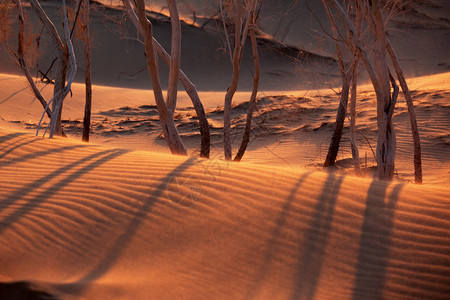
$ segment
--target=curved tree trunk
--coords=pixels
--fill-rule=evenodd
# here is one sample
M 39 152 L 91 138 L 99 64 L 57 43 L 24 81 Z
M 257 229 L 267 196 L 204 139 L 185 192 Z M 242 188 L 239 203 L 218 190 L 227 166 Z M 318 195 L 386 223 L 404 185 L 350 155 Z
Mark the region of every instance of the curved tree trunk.
M 330 20 L 333 34 L 333 38 L 335 39 L 335 44 L 337 56 L 337 60 L 341 75 L 342 83 L 342 87 L 338 109 L 336 117 L 335 127 L 330 143 L 326 158 L 323 167 L 327 167 L 334 166 L 339 150 L 342 133 L 344 125 L 348 102 L 349 91 L 350 87 L 349 72 L 345 64 L 341 48 L 339 44 L 339 39 L 338 30 L 334 18 L 324 0 L 322 0 L 327 12 L 327 14 Z
M 205 111 L 200 99 L 198 92 L 195 86 L 189 79 L 181 69 L 179 71 L 179 80 L 182 84 L 186 92 L 190 98 L 196 112 L 197 116 L 199 120 L 200 127 L 201 141 L 201 151 L 200 156 L 203 157 L 208 158 L 210 154 L 210 134 L 209 123 L 206 117 Z M 144 31 L 135 12 L 132 8 L 128 0 L 122 0 L 122 2 L 130 19 L 141 34 L 144 35 Z M 153 39 L 153 43 L 156 50 L 160 56 L 168 66 L 170 64 L 171 57 L 167 52 L 158 42 L 154 37 Z
M 240 42 L 241 38 L 241 31 L 242 21 L 240 16 L 235 16 L 235 38 L 234 49 L 232 57 L 233 58 L 232 62 L 233 70 L 231 83 L 227 90 L 225 97 L 224 104 L 224 124 L 223 128 L 224 136 L 224 155 L 226 160 L 232 160 L 231 130 L 231 110 L 232 100 L 237 88 L 239 80 L 240 70 L 240 54 L 242 50 L 242 46 Z
M 52 116 L 50 120 L 50 139 L 54 135 L 62 136 L 63 132 L 61 122 L 61 116 L 62 106 L 65 95 L 63 97 L 63 90 L 65 85 L 68 63 L 68 58 L 69 52 L 68 45 L 62 41 L 55 27 L 37 0 L 30 0 L 31 6 L 50 35 L 54 45 L 58 51 L 58 66 L 56 72 L 53 96 L 52 101 Z M 65 15 L 62 19 L 66 19 Z
M 254 29 L 255 23 L 255 17 L 253 12 L 251 13 L 250 28 L 250 34 L 255 71 L 255 74 L 253 80 L 253 87 L 248 109 L 243 137 L 240 147 L 233 161 L 240 161 L 244 154 L 248 145 L 250 138 L 251 127 L 252 121 L 252 116 L 257 97 L 260 75 L 260 62 L 259 58 L 257 42 Z
M 331 140 L 328 151 L 327 156 L 324 163 L 324 167 L 334 166 L 340 146 L 340 142 L 342 135 L 345 119 L 348 102 L 348 98 L 349 94 L 350 84 L 346 76 L 342 76 L 342 87 L 339 105 L 337 114 L 336 119 L 335 128 Z
M 51 120 L 51 111 L 48 106 L 46 101 L 37 87 L 33 79 L 28 65 L 25 58 L 24 51 L 25 51 L 24 46 L 24 38 L 25 22 L 22 5 L 20 0 L 13 0 L 14 4 L 15 3 L 18 15 L 19 25 L 18 38 L 17 61 L 18 65 L 22 70 L 32 90 L 34 95 L 38 100 L 41 104 L 44 109 L 47 115 Z
M 358 32 L 340 4 L 335 0 L 326 0 L 335 10 L 351 34 L 352 42 L 359 53 L 373 84 L 377 99 L 377 115 L 378 135 L 376 156 L 378 171 L 378 178 L 382 180 L 392 180 L 395 166 L 396 140 L 392 118 L 397 98 L 398 89 L 395 89 L 395 83 L 393 80 L 394 92 L 391 97 L 390 85 L 391 81 L 386 58 L 386 51 L 387 43 L 385 26 L 379 0 L 371 0 L 371 12 L 365 15 L 374 14 L 374 33 L 375 43 L 373 53 L 374 67 L 358 36 Z M 366 21 L 372 27 L 370 15 Z
M 388 50 L 401 87 L 407 104 L 410 120 L 414 146 L 414 159 L 415 179 L 415 183 L 422 183 L 422 173 L 421 150 L 421 145 L 419 132 L 413 101 L 407 84 L 401 68 L 397 57 L 388 38 L 387 42 Z
M 182 155 L 187 155 L 187 151 L 182 142 L 173 119 L 173 113 L 167 106 L 164 100 L 160 83 L 159 73 L 157 65 L 157 59 L 155 50 L 153 46 L 153 41 L 152 24 L 148 20 L 145 13 L 145 5 L 143 0 L 136 0 L 137 15 L 144 32 L 144 36 L 146 55 L 147 66 L 150 74 L 155 99 L 158 109 L 161 126 L 167 143 L 172 153 Z

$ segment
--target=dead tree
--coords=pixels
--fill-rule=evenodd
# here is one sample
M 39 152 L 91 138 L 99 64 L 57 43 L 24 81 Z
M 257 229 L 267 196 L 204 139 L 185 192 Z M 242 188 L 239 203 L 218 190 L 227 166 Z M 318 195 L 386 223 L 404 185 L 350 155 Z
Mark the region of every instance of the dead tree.
M 378 171 L 378 178 L 384 180 L 390 180 L 393 178 L 395 163 L 396 141 L 394 127 L 392 119 L 397 98 L 398 90 L 389 72 L 386 55 L 387 43 L 385 24 L 379 0 L 372 0 L 370 5 L 367 3 L 359 8 L 368 10 L 374 15 L 375 35 L 374 33 L 375 42 L 373 52 L 373 59 L 371 60 L 361 41 L 357 30 L 348 15 L 336 0 L 327 0 L 327 4 L 331 6 L 350 32 L 352 38 L 351 41 L 358 50 L 365 67 L 369 75 L 375 90 L 377 101 L 377 120 L 378 132 L 376 156 Z M 391 83 L 393 84 L 394 90 L 391 95 Z
M 356 175 L 361 175 L 360 166 L 359 151 L 357 146 L 356 135 L 356 104 L 357 92 L 358 70 L 357 72 L 359 61 L 359 55 L 354 62 L 352 68 L 352 76 L 350 96 L 350 142 L 353 161 Z
M 250 38 L 251 42 L 253 59 L 254 63 L 255 73 L 253 77 L 253 85 L 251 97 L 249 103 L 245 126 L 241 144 L 235 157 L 233 161 L 240 161 L 242 158 L 246 150 L 250 140 L 251 127 L 252 121 L 252 117 L 258 91 L 260 76 L 260 60 L 259 58 L 257 41 L 255 32 L 256 20 L 256 6 L 254 12 L 253 9 L 250 13 Z M 259 7 L 262 5 L 262 0 L 259 3 Z
M 82 5 L 82 16 L 81 21 L 82 35 L 82 39 L 84 46 L 85 70 L 85 106 L 83 122 L 83 127 L 82 140 L 89 143 L 91 118 L 92 96 L 91 69 L 91 51 L 89 27 L 90 17 L 89 19 L 90 9 L 89 0 L 79 0 L 77 5 Z
M 335 127 L 330 143 L 326 158 L 323 166 L 326 167 L 334 166 L 339 151 L 340 143 L 343 131 L 344 123 L 347 110 L 348 100 L 350 87 L 351 77 L 351 70 L 349 70 L 348 65 L 344 60 L 343 52 L 340 44 L 338 30 L 337 25 L 331 12 L 328 6 L 324 5 L 331 23 L 331 26 L 335 43 L 338 64 L 341 76 L 342 84 L 338 109 L 336 118 Z M 323 3 L 326 0 L 322 0 Z
M 413 139 L 414 151 L 414 163 L 415 183 L 422 183 L 422 172 L 421 151 L 421 147 L 419 131 L 412 98 L 401 67 L 398 59 L 390 41 L 386 35 L 387 47 L 387 51 L 389 54 L 391 61 L 396 73 L 406 101 L 411 125 L 411 130 Z M 374 34 L 376 31 L 376 25 L 374 20 L 374 16 L 369 10 L 365 10 L 366 17 L 370 28 Z M 399 6 L 400 9 L 403 4 L 394 3 L 391 9 L 395 11 L 395 6 Z
M 61 116 L 62 112 L 63 102 L 70 90 L 77 69 L 76 65 L 76 61 L 70 36 L 65 0 L 63 0 L 63 16 L 64 42 L 60 37 L 55 27 L 37 0 L 30 0 L 31 6 L 49 33 L 58 52 L 58 62 L 54 87 L 53 98 L 47 103 L 52 105 L 52 116 L 50 120 L 50 130 L 49 137 L 51 138 L 55 135 L 62 135 Z M 69 67 L 71 72 L 66 85 L 66 77 Z M 40 121 L 38 128 L 40 127 Z
M 179 71 L 179 77 L 178 79 L 182 84 L 186 92 L 189 96 L 192 102 L 198 118 L 199 119 L 201 139 L 201 146 L 200 157 L 209 157 L 210 151 L 210 135 L 209 124 L 207 120 L 203 105 L 198 94 L 198 92 L 195 86 L 189 79 L 181 69 Z M 124 6 L 127 14 L 130 19 L 141 34 L 144 35 L 144 30 L 139 21 L 139 19 L 129 0 L 121 0 Z M 163 47 L 153 37 L 153 44 L 158 54 L 163 60 L 166 64 L 170 66 L 171 61 L 171 57 Z
M 176 128 L 173 117 L 173 112 L 168 107 L 164 99 L 161 86 L 156 53 L 153 43 L 153 34 L 152 23 L 147 18 L 145 8 L 144 0 L 137 0 L 135 10 L 141 26 L 143 29 L 143 33 L 147 65 L 150 74 L 155 101 L 159 112 L 159 118 L 163 133 L 169 148 L 173 154 L 183 155 L 187 155 L 187 151 Z
M 250 24 L 250 19 L 251 12 L 255 12 L 257 7 L 258 1 L 254 0 L 247 1 L 237 0 L 228 0 L 223 3 L 220 0 L 221 14 L 229 53 L 233 69 L 230 86 L 228 87 L 224 102 L 224 151 L 225 159 L 232 160 L 231 128 L 231 107 L 233 98 L 238 86 L 240 73 L 240 68 L 246 40 L 249 32 Z M 228 27 L 227 20 L 229 20 L 234 28 L 233 35 L 228 32 Z M 232 51 L 230 37 L 233 36 L 234 47 Z
M 350 140 L 352 156 L 355 168 L 355 172 L 358 176 L 360 173 L 359 153 L 356 141 L 356 108 L 357 78 L 358 74 L 357 69 L 360 57 L 356 48 L 350 43 L 345 44 L 349 54 L 344 60 L 344 48 L 340 46 L 346 40 L 350 40 L 351 36 L 349 31 L 344 28 L 341 39 L 339 32 L 338 25 L 325 0 L 321 0 L 326 10 L 330 22 L 333 35 L 332 37 L 335 43 L 338 64 L 341 75 L 342 83 L 341 95 L 336 118 L 335 127 L 330 143 L 327 155 L 324 163 L 324 167 L 334 166 L 339 149 L 348 105 L 349 93 L 351 98 L 350 103 Z M 357 9 L 351 14 L 354 20 L 358 35 L 362 36 L 362 14 Z M 352 10 L 352 5 L 346 5 L 347 10 Z M 355 3 L 357 7 L 359 3 Z
M 388 38 L 387 45 L 389 54 L 395 70 L 406 101 L 409 115 L 410 119 L 414 148 L 414 161 L 415 179 L 415 183 L 422 183 L 422 170 L 421 151 L 421 147 L 419 131 L 417 123 L 413 101 L 401 67 L 400 66 L 398 59 Z

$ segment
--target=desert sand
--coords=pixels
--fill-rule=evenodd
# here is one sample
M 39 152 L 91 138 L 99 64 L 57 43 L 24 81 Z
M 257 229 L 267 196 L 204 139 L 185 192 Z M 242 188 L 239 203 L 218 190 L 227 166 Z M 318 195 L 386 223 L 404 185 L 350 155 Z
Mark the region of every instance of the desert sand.
M 188 157 L 171 155 L 162 136 L 147 72 L 129 76 L 146 66 L 139 43 L 120 38 L 113 21 L 121 16 L 117 10 L 104 8 L 93 13 L 94 51 L 93 65 L 94 87 L 91 142 L 80 142 L 84 104 L 83 66 L 81 61 L 77 80 L 64 104 L 63 125 L 69 137 L 49 139 L 42 136 L 49 119 L 44 118 L 43 129 L 35 136 L 42 108 L 27 87 L 26 81 L 4 53 L 0 57 L 0 299 L 375 299 L 447 299 L 450 292 L 450 65 L 448 54 L 450 24 L 439 9 L 427 4 L 417 11 L 393 21 L 393 39 L 405 68 L 416 109 L 422 144 L 424 185 L 413 184 L 413 146 L 404 98 L 400 95 L 394 118 L 397 137 L 396 175 L 393 182 L 385 182 L 374 179 L 375 161 L 372 151 L 376 145 L 376 100 L 374 92 L 363 76 L 359 88 L 357 125 L 363 177 L 353 176 L 347 121 L 336 168 L 323 170 L 322 165 L 332 133 L 338 102 L 339 76 L 326 44 L 319 47 L 311 36 L 295 45 L 296 31 L 283 29 L 299 11 L 290 11 L 279 31 L 284 33 L 284 49 L 276 32 L 269 32 L 275 40 L 265 39 L 261 46 L 263 75 L 249 148 L 240 164 L 223 160 L 223 101 L 230 76 L 230 66 L 211 27 L 200 28 L 202 18 L 191 20 L 192 7 L 180 0 L 185 22 L 182 67 L 198 87 L 211 127 L 212 151 L 210 160 L 199 158 L 200 137 L 195 112 L 184 90 L 179 92 L 175 122 L 188 151 Z M 251 62 L 247 58 L 233 109 L 233 151 L 239 146 L 250 94 Z M 170 41 L 170 26 L 160 10 L 155 16 L 155 32 L 163 44 Z M 305 56 L 294 60 L 287 54 L 293 46 L 307 49 Z M 51 17 L 57 17 L 59 3 L 42 2 Z M 39 81 L 38 86 L 46 97 L 51 97 L 53 86 Z M 42 65 L 51 62 L 53 53 L 48 49 L 43 52 Z M 198 42 L 202 40 L 201 55 L 206 61 L 199 63 Z M 448 3 L 430 1 L 448 11 Z M 108 45 L 108 56 L 101 52 L 101 45 Z M 415 50 L 407 44 L 413 39 Z

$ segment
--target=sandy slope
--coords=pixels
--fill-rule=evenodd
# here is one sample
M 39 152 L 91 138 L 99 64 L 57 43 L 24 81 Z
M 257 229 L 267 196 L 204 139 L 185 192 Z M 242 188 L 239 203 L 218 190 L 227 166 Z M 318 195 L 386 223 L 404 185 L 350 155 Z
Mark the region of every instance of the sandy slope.
M 331 90 L 312 91 L 277 91 L 261 92 L 254 115 L 252 136 L 248 151 L 244 158 L 247 162 L 298 167 L 320 167 L 325 158 L 329 141 L 333 131 L 339 97 Z M 148 150 L 160 152 L 169 152 L 165 142 L 161 137 L 161 132 L 152 92 L 148 90 L 129 89 L 95 85 L 94 90 L 91 142 L 134 150 Z M 422 144 L 424 183 L 450 184 L 450 143 L 448 129 L 450 125 L 449 87 L 450 73 L 408 79 L 415 104 Z M 0 127 L 34 133 L 42 113 L 42 108 L 27 89 L 24 78 L 12 75 L 0 74 Z M 367 156 L 367 166 L 370 167 L 376 163 L 371 151 L 376 146 L 376 98 L 369 86 L 360 86 L 358 100 L 357 139 L 363 165 Z M 405 102 L 400 94 L 394 117 L 397 139 L 396 176 L 406 182 L 414 179 L 412 164 L 413 158 L 410 125 Z M 185 92 L 180 92 L 178 98 L 178 108 L 176 112 L 176 125 L 191 155 L 198 155 L 200 140 L 197 117 Z M 223 111 L 222 107 L 224 92 L 200 92 L 211 127 L 212 157 L 222 158 Z M 80 139 L 84 109 L 84 85 L 74 83 L 72 96 L 65 100 L 63 115 L 64 128 L 70 136 Z M 236 152 L 240 142 L 250 93 L 242 92 L 236 95 L 232 115 L 233 119 L 232 126 L 233 148 Z M 345 172 L 351 171 L 348 121 L 347 120 L 338 160 L 344 163 L 341 167 Z M 53 86 L 40 84 L 47 99 L 51 98 Z
M 209 161 L 148 152 L 134 152 L 85 144 L 63 139 L 48 140 L 13 131 L 1 130 L 0 135 L 0 279 L 5 282 L 25 281 L 61 299 L 423 299 L 445 299 L 450 292 L 450 217 L 449 188 L 442 186 L 416 186 L 396 182 L 388 183 L 289 168 L 228 163 L 218 160 Z M 5 285 L 0 285 L 0 299 L 8 293 L 27 290 L 27 284 Z

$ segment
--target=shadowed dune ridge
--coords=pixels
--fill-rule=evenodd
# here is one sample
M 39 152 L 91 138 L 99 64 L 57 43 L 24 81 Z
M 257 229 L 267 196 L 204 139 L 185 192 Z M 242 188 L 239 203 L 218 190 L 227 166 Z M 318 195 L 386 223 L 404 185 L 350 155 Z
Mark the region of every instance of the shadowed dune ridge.
M 0 299 L 21 292 L 33 291 L 37 295 L 59 299 L 344 299 L 445 299 L 450 292 L 450 206 L 448 199 L 450 189 L 437 185 L 416 186 L 397 182 L 389 183 L 297 169 L 181 157 L 149 152 L 113 149 L 61 139 L 47 140 L 20 133 L 0 130 L 0 281 Z

